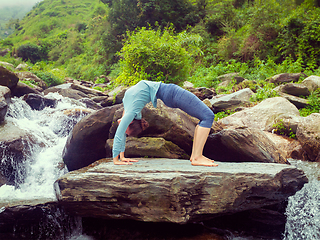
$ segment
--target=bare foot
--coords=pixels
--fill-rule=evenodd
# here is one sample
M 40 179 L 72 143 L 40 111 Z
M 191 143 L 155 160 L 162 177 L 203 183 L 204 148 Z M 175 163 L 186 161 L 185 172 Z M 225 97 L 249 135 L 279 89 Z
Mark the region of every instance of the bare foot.
M 204 158 L 208 160 L 209 161 L 214 162 L 214 160 L 212 160 L 204 156 L 201 156 Z M 190 160 L 191 163 L 193 158 L 194 159 L 191 155 Z
M 197 158 L 190 159 L 192 165 L 195 166 L 202 166 L 215 167 L 219 165 L 212 162 L 214 161 L 210 159 L 203 156 L 201 156 Z

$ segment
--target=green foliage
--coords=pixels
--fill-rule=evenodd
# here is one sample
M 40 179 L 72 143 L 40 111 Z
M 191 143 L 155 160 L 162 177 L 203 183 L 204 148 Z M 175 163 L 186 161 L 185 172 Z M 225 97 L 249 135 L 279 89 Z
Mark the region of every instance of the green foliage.
M 296 135 L 292 130 L 292 128 L 290 128 L 289 123 L 285 123 L 281 118 L 278 122 L 273 125 L 274 131 L 274 133 L 281 135 L 286 136 L 293 139 L 296 139 Z
M 34 71 L 36 72 L 32 72 L 36 75 L 41 79 L 48 84 L 48 87 L 50 87 L 58 85 L 63 83 L 64 82 L 59 79 L 60 78 L 55 77 L 52 73 L 44 72 Z
M 236 112 L 233 110 L 225 110 L 227 111 L 223 111 L 216 113 L 215 114 L 215 119 L 213 120 L 218 121 L 220 119 L 224 118 L 233 114 L 234 113 Z
M 22 58 L 23 62 L 24 61 L 30 60 L 33 63 L 40 60 L 41 58 L 41 50 L 39 46 L 35 44 L 29 43 L 21 45 L 17 50 L 18 54 L 18 56 Z
M 132 33 L 128 33 L 127 41 L 125 43 L 120 53 L 121 59 L 120 63 L 122 71 L 116 81 L 119 83 L 127 85 L 132 85 L 143 79 L 173 83 L 179 84 L 187 79 L 188 75 L 188 71 L 191 67 L 194 58 L 200 54 L 199 44 L 202 38 L 198 35 L 193 35 L 183 32 L 175 35 L 173 28 L 170 28 L 166 28 L 162 31 L 143 28 Z
M 299 109 L 300 115 L 304 117 L 305 117 L 313 113 L 319 113 L 320 111 L 320 89 L 317 90 L 311 93 L 311 95 L 307 97 L 309 105 L 309 106 L 305 108 Z

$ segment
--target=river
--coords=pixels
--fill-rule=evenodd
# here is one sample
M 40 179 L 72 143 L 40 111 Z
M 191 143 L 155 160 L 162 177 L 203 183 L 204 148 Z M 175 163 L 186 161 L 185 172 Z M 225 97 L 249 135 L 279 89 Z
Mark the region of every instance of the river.
M 81 114 L 81 110 L 86 110 L 84 104 L 75 100 L 64 98 L 55 93 L 50 93 L 49 97 L 57 99 L 57 104 L 55 108 L 46 108 L 42 111 L 32 110 L 29 105 L 19 98 L 13 98 L 8 110 L 6 117 L 6 124 L 12 124 L 24 130 L 32 135 L 35 140 L 36 144 L 28 146 L 31 150 L 32 154 L 25 156 L 25 160 L 23 165 L 16 166 L 15 186 L 9 185 L 4 185 L 0 187 L 0 203 L 7 203 L 20 202 L 25 200 L 44 199 L 47 201 L 56 201 L 53 185 L 54 181 L 67 172 L 67 168 L 62 169 L 58 167 L 62 160 L 62 152 L 68 136 L 74 126 L 86 114 Z M 318 163 L 309 163 L 295 160 L 291 160 L 291 163 L 304 171 L 308 177 L 309 181 L 302 189 L 293 196 L 289 198 L 288 205 L 286 210 L 287 220 L 285 231 L 283 234 L 283 240 L 291 240 L 304 239 L 309 240 L 320 239 L 320 167 Z M 96 240 L 91 236 L 83 235 L 82 220 L 80 217 L 69 218 L 63 211 L 58 209 L 57 212 L 48 212 L 47 223 L 52 228 L 64 229 L 62 233 L 61 230 L 57 239 L 76 240 Z M 223 238 L 231 240 L 254 240 L 258 238 L 248 236 L 244 237 L 230 233 Z M 78 109 L 78 114 L 70 115 L 64 113 L 73 109 Z M 202 239 L 209 240 L 222 239 L 211 236 L 206 237 L 204 235 Z M 8 156 L 2 156 L 2 161 L 14 161 Z M 61 224 L 68 218 L 68 227 L 61 227 Z M 44 233 L 41 239 L 46 239 L 46 233 Z M 5 210 L 0 208 L 0 213 Z M 5 147 L 3 146 L 0 141 L 0 147 Z

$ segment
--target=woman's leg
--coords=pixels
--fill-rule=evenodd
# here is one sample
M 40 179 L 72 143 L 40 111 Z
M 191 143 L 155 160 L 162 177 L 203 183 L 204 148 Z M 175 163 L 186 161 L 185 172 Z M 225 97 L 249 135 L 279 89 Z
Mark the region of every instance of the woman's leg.
M 203 149 L 207 140 L 208 136 L 210 132 L 210 128 L 202 127 L 198 125 L 197 125 L 195 130 L 194 137 L 192 152 L 190 160 L 192 165 L 197 166 L 218 166 L 218 164 L 215 164 L 214 161 L 208 158 L 203 155 Z
M 192 93 L 177 86 L 173 84 L 163 84 L 160 88 L 157 97 L 161 99 L 167 106 L 181 109 L 188 114 L 199 119 L 200 121 L 199 125 L 197 125 L 195 130 L 193 144 L 192 152 L 190 160 L 192 165 L 209 166 L 218 166 L 212 162 L 214 161 L 203 156 L 203 149 L 207 139 L 214 119 L 214 115 L 210 108 L 209 108 L 196 96 Z

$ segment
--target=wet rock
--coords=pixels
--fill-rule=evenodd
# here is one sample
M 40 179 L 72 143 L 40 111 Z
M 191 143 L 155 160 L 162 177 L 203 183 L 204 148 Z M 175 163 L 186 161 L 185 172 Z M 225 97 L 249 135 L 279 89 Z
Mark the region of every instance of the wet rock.
M 1 182 L 5 182 L 7 184 L 18 184 L 22 182 L 25 176 L 25 172 L 26 170 L 23 166 L 27 158 L 30 154 L 32 149 L 32 145 L 42 144 L 36 141 L 31 134 L 30 134 L 16 126 L 12 123 L 3 123 L 0 127 L 0 155 L 1 159 L 0 164 L 0 174 L 4 180 Z
M 6 68 L 0 65 L 0 84 L 1 86 L 5 86 L 11 89 L 14 88 L 17 84 L 19 80 L 19 79 L 16 75 L 16 74 L 10 71 Z
M 305 153 L 305 160 L 320 162 L 320 113 L 314 113 L 302 119 L 298 126 L 297 133 L 296 135 L 299 142 L 300 142 Z
M 207 142 L 204 149 L 204 155 L 212 159 L 220 161 L 248 162 L 254 162 L 277 163 L 288 164 L 284 154 L 278 148 L 261 130 L 253 128 L 246 128 L 242 129 L 225 129 L 215 134 L 211 134 L 208 138 Z
M 301 189 L 308 180 L 302 171 L 290 165 L 266 163 L 225 163 L 219 162 L 219 167 L 194 167 L 187 160 L 164 159 L 143 159 L 133 165 L 127 166 L 119 166 L 105 160 L 98 161 L 86 168 L 71 172 L 58 179 L 55 184 L 56 194 L 60 203 L 69 211 L 76 215 L 112 219 L 129 219 L 150 222 L 165 222 L 182 223 L 202 221 L 220 215 L 234 213 L 280 203 Z
M 24 95 L 23 100 L 34 110 L 42 110 L 46 107 L 54 108 L 56 105 L 56 100 L 54 99 L 48 98 L 38 94 L 31 93 L 29 94 Z
M 87 98 L 83 98 L 78 101 L 84 103 L 87 108 L 91 109 L 98 110 L 102 108 L 102 106 L 101 106 L 92 100 L 93 99 Z
M 144 137 L 140 138 L 128 137 L 126 143 L 126 149 L 125 156 L 130 158 L 139 157 L 163 158 L 180 159 L 188 159 L 191 157 L 176 145 L 171 142 L 166 140 L 162 138 L 152 138 Z M 112 153 L 113 139 L 108 139 L 106 147 L 107 157 L 112 157 Z
M 11 91 L 13 96 L 18 97 L 20 97 L 26 94 L 30 94 L 31 93 L 36 94 L 40 94 L 40 90 L 39 92 L 36 88 L 33 88 L 24 83 L 20 82 L 18 82 L 18 83 L 14 88 L 13 87 Z
M 4 121 L 6 113 L 7 113 L 8 105 L 9 101 L 10 103 L 11 92 L 9 88 L 4 86 L 0 86 L 0 123 Z

